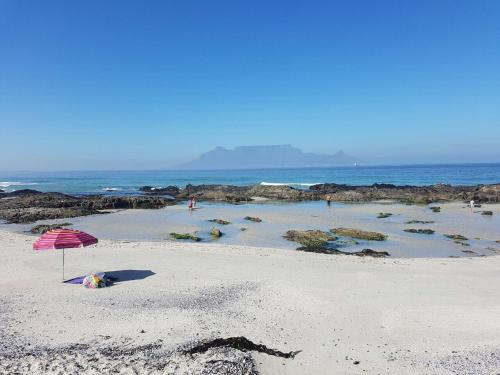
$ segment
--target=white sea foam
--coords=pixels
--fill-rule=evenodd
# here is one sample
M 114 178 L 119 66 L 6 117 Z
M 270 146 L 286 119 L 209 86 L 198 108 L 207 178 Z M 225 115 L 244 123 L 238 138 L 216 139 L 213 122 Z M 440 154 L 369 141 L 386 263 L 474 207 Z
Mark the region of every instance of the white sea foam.
M 119 191 L 123 189 L 120 188 L 110 187 L 106 187 L 101 190 L 106 191 Z
M 261 182 L 260 185 L 267 186 L 306 186 L 308 187 L 319 184 L 321 183 L 308 183 L 304 182 L 294 183 L 292 182 L 288 183 L 284 183 L 266 182 Z
M 0 181 L 0 187 L 20 186 L 36 185 L 39 183 L 29 182 L 10 181 Z

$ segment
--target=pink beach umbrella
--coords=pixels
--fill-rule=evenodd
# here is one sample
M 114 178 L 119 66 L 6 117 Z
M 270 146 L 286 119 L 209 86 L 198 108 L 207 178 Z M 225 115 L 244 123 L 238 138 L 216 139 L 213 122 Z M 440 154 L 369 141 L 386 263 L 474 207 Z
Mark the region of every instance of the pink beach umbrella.
M 33 245 L 33 249 L 36 250 L 63 249 L 63 282 L 64 280 L 64 250 L 68 248 L 75 248 L 92 245 L 98 243 L 98 239 L 82 231 L 70 229 L 64 229 L 56 229 L 50 230 L 45 233 L 38 239 L 37 239 Z

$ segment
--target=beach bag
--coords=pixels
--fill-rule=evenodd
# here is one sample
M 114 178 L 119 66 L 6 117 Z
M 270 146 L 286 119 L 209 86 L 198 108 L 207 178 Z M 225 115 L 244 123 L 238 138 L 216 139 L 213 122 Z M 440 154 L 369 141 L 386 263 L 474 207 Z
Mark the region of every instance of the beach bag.
M 85 288 L 94 289 L 106 287 L 106 281 L 104 273 L 98 273 L 94 274 L 90 274 L 85 276 L 83 280 L 82 284 Z

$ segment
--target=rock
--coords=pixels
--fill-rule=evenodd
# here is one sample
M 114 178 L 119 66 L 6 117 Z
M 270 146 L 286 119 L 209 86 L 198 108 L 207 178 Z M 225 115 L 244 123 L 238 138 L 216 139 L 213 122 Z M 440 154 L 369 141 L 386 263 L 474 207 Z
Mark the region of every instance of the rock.
M 470 246 L 470 244 L 459 240 L 454 240 L 454 243 L 462 246 Z
M 337 239 L 336 237 L 327 232 L 319 230 L 289 230 L 283 237 L 288 240 L 300 243 L 304 246 L 309 247 L 320 247 L 325 246 L 328 241 L 333 241 Z
M 430 235 L 435 233 L 435 231 L 430 229 L 404 229 L 405 232 L 414 233 Z
M 462 235 L 458 234 L 444 234 L 445 237 L 455 240 L 460 241 L 467 241 L 468 239 L 468 238 Z
M 225 201 L 235 203 L 252 201 L 254 197 L 258 197 L 276 200 L 298 201 L 305 200 L 320 200 L 320 195 L 315 192 L 304 190 L 300 190 L 287 186 L 268 186 L 260 185 L 244 186 L 222 185 L 188 185 L 179 194 L 178 198 L 186 198 L 190 196 L 195 196 L 200 200 L 212 200 Z
M 481 215 L 490 216 L 494 215 L 493 214 L 493 212 L 491 211 L 483 211 L 482 210 Z
M 496 203 L 500 202 L 500 184 L 493 184 L 491 185 L 481 185 L 477 187 L 471 192 L 466 195 L 464 201 L 468 202 L 473 199 L 475 202 L 490 203 Z
M 463 253 L 474 254 L 476 254 L 476 252 L 471 250 L 462 250 Z
M 431 207 L 429 207 L 433 212 L 437 213 L 441 211 L 441 207 L 435 206 Z
M 222 225 L 226 225 L 231 224 L 231 222 L 220 219 L 212 219 L 207 221 L 212 222 Z
M 176 186 L 158 187 L 147 186 L 143 186 L 139 188 L 139 191 L 152 195 L 168 195 L 174 197 L 176 197 L 181 191 L 181 189 Z
M 13 223 L 27 223 L 39 220 L 67 218 L 97 214 L 106 209 L 141 208 L 149 209 L 165 207 L 174 203 L 170 200 L 160 197 L 132 196 L 121 197 L 115 196 L 100 196 L 102 195 L 77 197 L 59 193 L 46 193 L 30 190 L 21 190 L 16 192 L 4 194 L 2 199 L 0 199 L 0 219 Z
M 170 234 L 171 238 L 177 240 L 191 240 L 197 242 L 201 241 L 201 238 L 196 236 L 192 234 L 187 233 L 181 234 L 173 232 L 171 233 Z
M 411 220 L 404 223 L 407 224 L 431 224 L 435 222 L 431 220 L 432 221 L 416 220 Z
M 263 221 L 259 218 L 257 217 L 253 217 L 247 216 L 244 218 L 244 220 L 256 222 L 261 222 Z
M 241 227 L 240 229 L 241 231 L 245 231 L 248 229 L 245 227 Z
M 391 255 L 388 252 L 384 251 L 377 251 L 370 249 L 363 249 L 362 251 L 350 253 L 353 255 L 358 256 L 362 256 L 381 257 L 386 257 Z
M 385 218 L 389 217 L 393 215 L 392 213 L 388 213 L 380 212 L 377 217 L 378 218 Z
M 223 234 L 218 228 L 214 227 L 210 229 L 210 235 L 215 238 L 220 238 Z
M 344 255 L 364 257 L 368 256 L 373 257 L 386 257 L 391 255 L 388 252 L 384 251 L 377 251 L 370 249 L 364 249 L 360 251 L 356 252 L 347 252 L 332 248 L 322 247 L 312 247 L 305 246 L 297 248 L 298 251 L 311 252 L 327 254 L 340 255 Z
M 36 234 L 43 234 L 48 231 L 53 229 L 57 229 L 61 228 L 65 226 L 71 226 L 72 224 L 73 223 L 69 223 L 65 223 L 47 224 L 43 224 L 37 225 L 32 228 L 31 228 L 30 232 Z
M 330 231 L 340 236 L 348 237 L 367 240 L 383 241 L 387 239 L 387 236 L 383 234 L 377 232 L 367 231 L 357 229 L 349 228 L 334 228 Z

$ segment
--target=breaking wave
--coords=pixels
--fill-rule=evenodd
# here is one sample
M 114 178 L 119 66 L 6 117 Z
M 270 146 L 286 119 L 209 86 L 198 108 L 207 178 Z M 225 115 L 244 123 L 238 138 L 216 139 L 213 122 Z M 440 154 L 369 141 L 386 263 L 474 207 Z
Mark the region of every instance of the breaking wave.
M 111 187 L 105 187 L 101 190 L 106 191 L 118 191 L 122 190 L 121 188 Z
M 299 186 L 308 187 L 319 184 L 321 183 L 312 183 L 300 182 L 294 183 L 296 182 L 285 183 L 265 182 L 261 182 L 260 185 L 267 186 Z
M 0 187 L 20 186 L 25 186 L 36 185 L 39 183 L 29 182 L 10 181 L 0 181 Z

